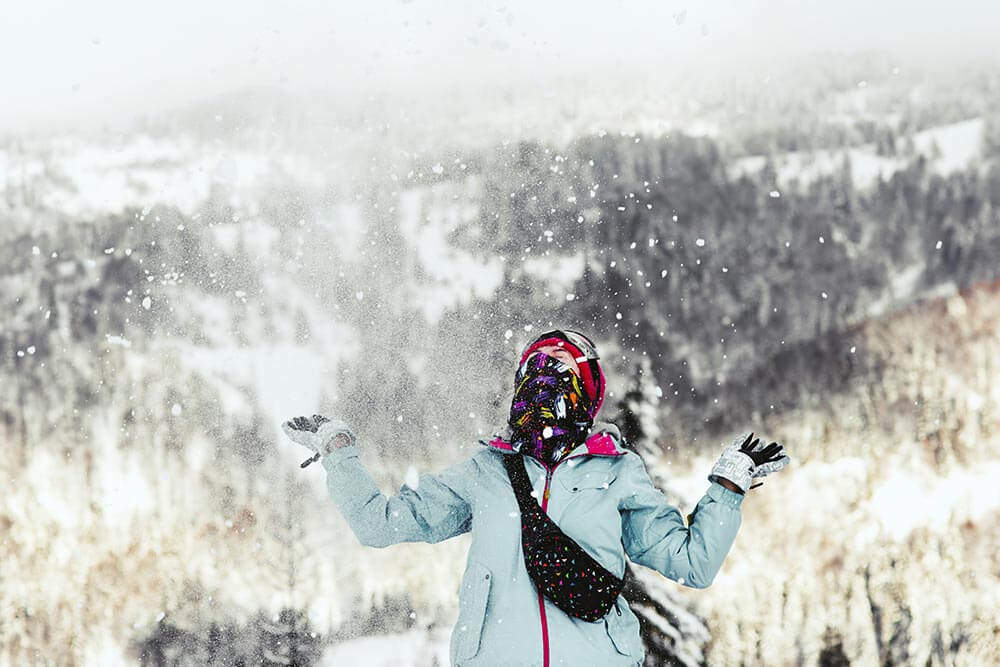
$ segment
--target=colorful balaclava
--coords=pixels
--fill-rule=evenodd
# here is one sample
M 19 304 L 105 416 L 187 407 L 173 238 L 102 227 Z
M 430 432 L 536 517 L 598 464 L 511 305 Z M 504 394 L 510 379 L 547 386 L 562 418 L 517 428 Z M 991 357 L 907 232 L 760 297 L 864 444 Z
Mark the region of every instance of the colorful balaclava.
M 554 464 L 585 439 L 592 425 L 591 402 L 581 383 L 580 379 L 569 366 L 554 357 L 539 352 L 532 355 L 520 365 L 515 377 L 515 389 L 508 422 L 511 429 L 512 444 L 517 451 L 532 456 L 547 465 Z

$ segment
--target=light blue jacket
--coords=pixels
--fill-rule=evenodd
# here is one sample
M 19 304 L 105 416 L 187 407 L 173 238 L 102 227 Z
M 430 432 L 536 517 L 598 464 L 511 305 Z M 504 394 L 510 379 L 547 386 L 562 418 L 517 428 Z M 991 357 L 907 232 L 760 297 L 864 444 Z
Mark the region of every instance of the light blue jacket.
M 393 498 L 383 495 L 360 460 L 357 444 L 341 448 L 323 458 L 329 493 L 363 546 L 383 547 L 403 542 L 437 542 L 471 531 L 471 544 L 459 591 L 459 615 L 451 637 L 450 656 L 453 667 L 496 665 L 544 667 L 543 655 L 547 644 L 550 666 L 600 667 L 641 665 L 644 657 L 638 622 L 623 595 L 602 621 L 589 622 L 574 618 L 543 598 L 545 629 L 538 593 L 526 571 L 522 554 L 518 506 L 500 456 L 521 456 L 497 436 L 466 460 L 434 474 L 420 474 L 415 490 L 404 484 Z M 526 469 L 539 499 L 549 490 L 546 511 L 561 529 L 610 571 L 622 577 L 627 557 L 687 586 L 701 589 L 711 585 L 739 530 L 743 496 L 713 482 L 689 516 L 690 526 L 651 481 L 642 460 L 635 452 L 622 448 L 617 428 L 609 424 L 596 424 L 590 436 L 551 469 L 526 455 Z

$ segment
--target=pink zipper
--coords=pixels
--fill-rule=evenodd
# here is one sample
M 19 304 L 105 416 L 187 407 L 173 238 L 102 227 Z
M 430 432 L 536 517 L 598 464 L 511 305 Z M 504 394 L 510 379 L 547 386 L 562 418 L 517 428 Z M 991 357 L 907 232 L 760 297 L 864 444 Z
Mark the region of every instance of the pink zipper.
M 543 645 L 543 667 L 549 667 L 549 647 L 547 627 L 547 619 L 544 604 L 544 597 L 540 589 L 538 593 Z M 547 504 L 549 496 L 549 488 L 552 475 L 554 471 L 554 467 L 550 468 L 546 465 L 546 476 L 541 507 L 543 512 L 546 513 Z

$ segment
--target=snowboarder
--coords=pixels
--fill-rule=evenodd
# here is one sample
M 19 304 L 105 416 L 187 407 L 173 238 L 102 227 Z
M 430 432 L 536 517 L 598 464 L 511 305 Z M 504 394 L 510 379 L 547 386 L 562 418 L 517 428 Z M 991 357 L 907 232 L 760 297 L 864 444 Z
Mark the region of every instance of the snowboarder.
M 382 494 L 359 458 L 360 448 L 348 424 L 325 416 L 297 417 L 281 425 L 289 438 L 318 454 L 327 473 L 327 490 L 361 543 L 374 548 L 415 541 L 434 543 L 471 531 L 472 539 L 459 593 L 459 615 L 450 640 L 450 659 L 453 666 L 498 665 L 642 666 L 645 656 L 637 619 L 621 592 L 627 559 L 654 569 L 688 587 L 703 588 L 710 586 L 735 538 L 741 522 L 741 504 L 753 480 L 783 468 L 790 460 L 776 442 L 765 446 L 749 432 L 739 435 L 723 452 L 708 477 L 711 485 L 686 520 L 652 483 L 640 455 L 623 447 L 619 431 L 613 424 L 593 422 L 604 399 L 605 380 L 594 344 L 585 335 L 567 329 L 544 332 L 523 350 L 515 376 L 515 389 L 507 427 L 466 460 L 435 474 L 421 474 L 415 489 L 405 484 L 393 498 Z

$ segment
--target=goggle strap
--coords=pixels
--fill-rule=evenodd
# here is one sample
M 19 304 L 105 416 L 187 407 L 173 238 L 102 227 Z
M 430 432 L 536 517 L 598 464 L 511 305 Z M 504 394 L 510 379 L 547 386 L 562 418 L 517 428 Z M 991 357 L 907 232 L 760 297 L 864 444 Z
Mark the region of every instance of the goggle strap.
M 561 329 L 547 332 L 539 337 L 536 341 L 548 337 L 552 337 L 560 339 L 573 345 L 585 356 L 574 359 L 578 362 L 582 360 L 587 361 L 592 361 L 600 358 L 595 346 L 587 337 L 580 333 L 572 330 L 565 330 Z

